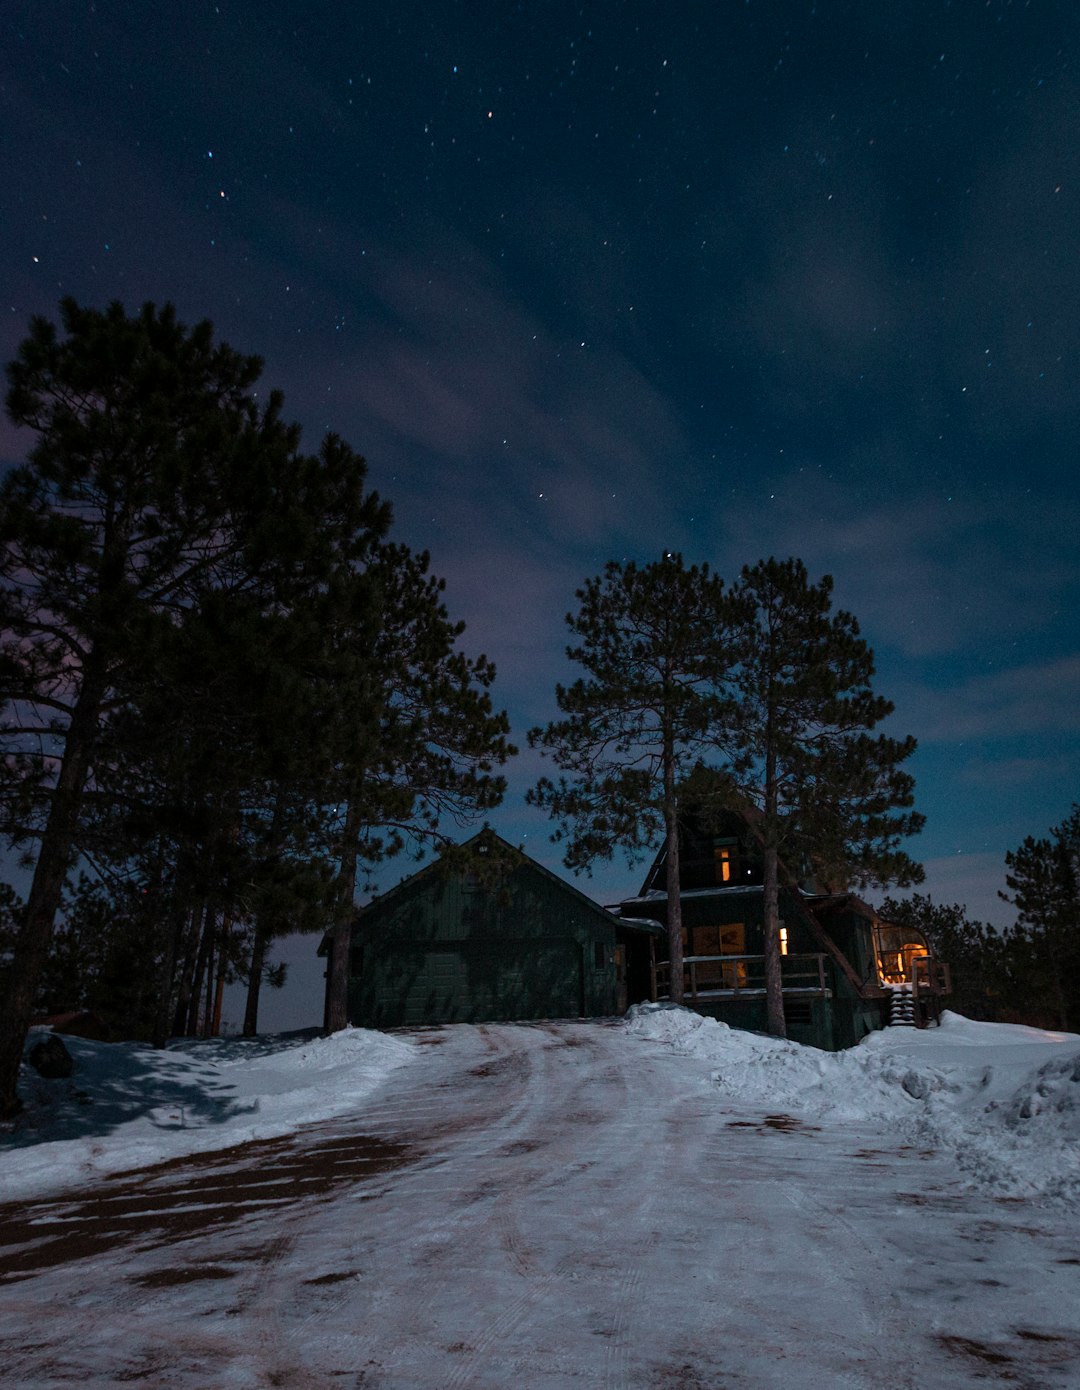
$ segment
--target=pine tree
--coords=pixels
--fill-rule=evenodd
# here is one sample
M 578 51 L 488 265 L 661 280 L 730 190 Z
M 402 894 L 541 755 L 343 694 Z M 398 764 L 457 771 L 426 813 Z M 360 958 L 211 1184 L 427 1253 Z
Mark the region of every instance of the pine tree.
M 98 313 L 65 300 L 61 307 L 65 338 L 47 321 L 37 318 L 9 370 L 9 417 L 36 434 L 26 464 L 9 472 L 0 489 L 0 616 L 3 620 L 0 675 L 5 755 L 0 824 L 12 843 L 39 846 L 0 1026 L 0 1114 L 17 1110 L 16 1082 L 25 1033 L 65 880 L 87 818 L 87 793 L 95 791 L 109 750 L 108 730 L 156 684 L 157 660 L 210 595 L 259 596 L 257 605 L 287 602 L 296 575 L 309 587 L 363 554 L 389 521 L 388 511 L 362 488 L 363 462 L 332 435 L 313 457 L 298 454 L 299 430 L 280 421 L 281 398 L 274 392 L 261 407 L 254 394 L 262 364 L 215 342 L 208 322 L 186 330 L 169 306 L 128 317 L 120 304 Z
M 566 774 L 557 781 L 544 777 L 528 795 L 529 803 L 546 808 L 559 825 L 552 840 L 566 842 L 565 865 L 579 871 L 624 849 L 628 859 L 662 839 L 665 845 L 671 999 L 682 1001 L 683 959 L 678 826 L 678 783 L 701 753 L 723 742 L 731 712 L 723 687 L 732 661 L 728 609 L 722 581 L 705 566 L 686 567 L 680 554 L 668 554 L 645 566 L 614 561 L 577 591 L 580 609 L 565 619 L 578 644 L 567 648 L 567 657 L 585 668 L 587 676 L 555 692 L 563 718 L 529 732 L 529 745 L 540 748 Z
M 1006 882 L 1009 892 L 999 896 L 1015 905 L 1036 993 L 1053 1000 L 1059 1029 L 1068 1030 L 1080 1005 L 1080 990 L 1075 982 L 1080 978 L 1080 804 L 1075 804 L 1065 822 L 1051 829 L 1050 838 L 1027 837 L 1019 849 L 1006 854 Z
M 337 911 L 331 939 L 327 1025 L 332 1032 L 346 1024 L 348 962 L 358 865 L 371 866 L 407 847 L 446 846 L 449 842 L 445 823 L 466 824 L 501 801 L 506 780 L 494 770 L 515 754 L 505 713 L 494 711 L 489 691 L 496 672 L 484 655 L 471 659 L 456 648 L 465 626 L 450 619 L 442 598 L 444 582 L 428 573 L 429 557 L 389 543 L 368 569 L 335 595 L 327 623 L 329 692 L 325 721 L 335 766 L 326 784 L 338 791 L 337 856 Z
M 739 628 L 735 725 L 741 750 L 730 766 L 741 796 L 759 812 L 758 825 L 763 844 L 765 972 L 769 1031 L 778 1037 L 787 1035 L 783 1010 L 778 894 L 780 860 L 812 864 L 818 877 L 831 886 L 908 885 L 922 880 L 922 869 L 897 847 L 902 837 L 920 830 L 924 817 L 907 809 L 913 804 L 913 779 L 900 766 L 916 748 L 914 738 L 897 739 L 868 733 L 894 709 L 890 702 L 872 692 L 873 656 L 850 613 L 831 611 L 832 579 L 811 584 L 802 561 L 770 559 L 744 569 L 733 593 Z

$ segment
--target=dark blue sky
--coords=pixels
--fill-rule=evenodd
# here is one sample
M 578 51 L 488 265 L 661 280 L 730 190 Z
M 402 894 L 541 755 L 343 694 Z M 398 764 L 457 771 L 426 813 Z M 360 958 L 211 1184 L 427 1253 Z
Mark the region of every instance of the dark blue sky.
M 331 427 L 368 456 L 372 483 L 395 503 L 398 536 L 430 551 L 470 650 L 492 656 L 520 744 L 529 725 L 552 717 L 573 590 L 611 558 L 651 559 L 669 548 L 729 576 L 767 554 L 802 556 L 814 577 L 827 571 L 878 655 L 879 689 L 897 704 L 892 730 L 919 738 L 913 766 L 928 827 L 908 848 L 927 865 L 929 891 L 1001 922 L 1004 851 L 1062 819 L 1080 793 L 1080 589 L 1075 451 L 1080 429 L 1080 14 L 1073 3 L 685 3 L 376 5 L 16 0 L 1 12 L 2 356 L 9 359 L 32 313 L 53 314 L 62 293 L 91 304 L 172 300 L 188 322 L 207 316 L 234 347 L 260 353 L 311 447 Z M 523 754 L 495 827 L 556 868 L 545 821 L 522 803 L 539 763 Z M 617 863 L 583 886 L 606 900 L 636 886 L 641 875 Z M 26 446 L 5 423 L 0 455 L 17 459 Z

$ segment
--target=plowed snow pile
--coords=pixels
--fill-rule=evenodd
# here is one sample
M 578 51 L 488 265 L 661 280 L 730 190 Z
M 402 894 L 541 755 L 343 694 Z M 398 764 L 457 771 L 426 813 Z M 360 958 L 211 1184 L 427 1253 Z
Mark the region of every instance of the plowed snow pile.
M 1004 1195 L 1043 1197 L 1080 1204 L 1080 1035 L 1048 1032 L 1020 1026 L 974 1022 L 947 1011 L 940 1027 L 921 1030 L 898 1028 L 872 1033 L 853 1049 L 836 1054 L 739 1030 L 680 1008 L 666 1005 L 639 1005 L 627 1014 L 626 1027 L 633 1036 L 667 1044 L 674 1052 L 714 1063 L 713 1080 L 722 1097 L 738 1106 L 855 1123 L 868 1121 L 952 1154 L 970 1182 Z
M 162 1051 L 139 1043 L 100 1043 L 69 1036 L 63 1039 L 76 1064 L 71 1080 L 43 1081 L 24 1063 L 19 1085 L 26 1109 L 12 1124 L 0 1128 L 0 1201 L 197 1152 L 280 1136 L 355 1108 L 398 1067 L 418 1057 L 420 1049 L 405 1040 L 362 1029 L 348 1028 L 329 1037 L 277 1035 L 247 1040 L 183 1040 Z M 48 1032 L 34 1029 L 27 1048 Z

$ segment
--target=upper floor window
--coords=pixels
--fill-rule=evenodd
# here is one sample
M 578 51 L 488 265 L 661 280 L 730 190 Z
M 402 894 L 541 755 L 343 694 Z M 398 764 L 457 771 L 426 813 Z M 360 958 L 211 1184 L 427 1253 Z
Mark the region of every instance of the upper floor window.
M 737 840 L 714 840 L 713 856 L 714 860 L 714 881 L 718 884 L 725 885 L 736 881 L 738 865 L 738 849 Z

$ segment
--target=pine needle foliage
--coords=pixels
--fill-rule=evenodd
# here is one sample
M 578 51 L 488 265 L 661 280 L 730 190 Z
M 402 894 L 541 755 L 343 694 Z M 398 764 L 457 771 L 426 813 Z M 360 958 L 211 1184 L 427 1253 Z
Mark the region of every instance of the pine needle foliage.
M 563 718 L 531 731 L 528 740 L 563 771 L 560 779 L 542 778 L 527 796 L 530 803 L 545 808 L 558 824 L 552 838 L 566 845 L 564 861 L 570 869 L 588 871 L 594 862 L 624 850 L 629 861 L 642 850 L 666 843 L 669 947 L 672 998 L 682 999 L 683 952 L 679 889 L 678 784 L 696 759 L 724 742 L 731 711 L 723 683 L 732 659 L 726 598 L 722 581 L 705 566 L 686 566 L 681 555 L 669 553 L 646 565 L 614 561 L 577 591 L 579 609 L 565 618 L 575 641 L 566 654 L 587 673 L 570 685 L 557 687 L 556 699 Z
M 922 869 L 899 848 L 901 839 L 920 830 L 924 817 L 913 811 L 914 779 L 900 766 L 915 750 L 915 739 L 873 735 L 870 731 L 893 712 L 893 704 L 873 691 L 874 657 L 852 614 L 832 609 L 832 578 L 827 576 L 812 584 L 802 560 L 770 558 L 744 568 L 731 596 L 737 611 L 739 660 L 734 675 L 734 728 L 739 752 L 730 767 L 742 798 L 759 812 L 755 822 L 763 843 L 765 967 L 769 1030 L 778 1037 L 786 1034 L 783 1010 L 779 926 L 779 860 L 809 865 L 823 885 L 836 888 L 874 884 L 907 886 L 922 880 Z

